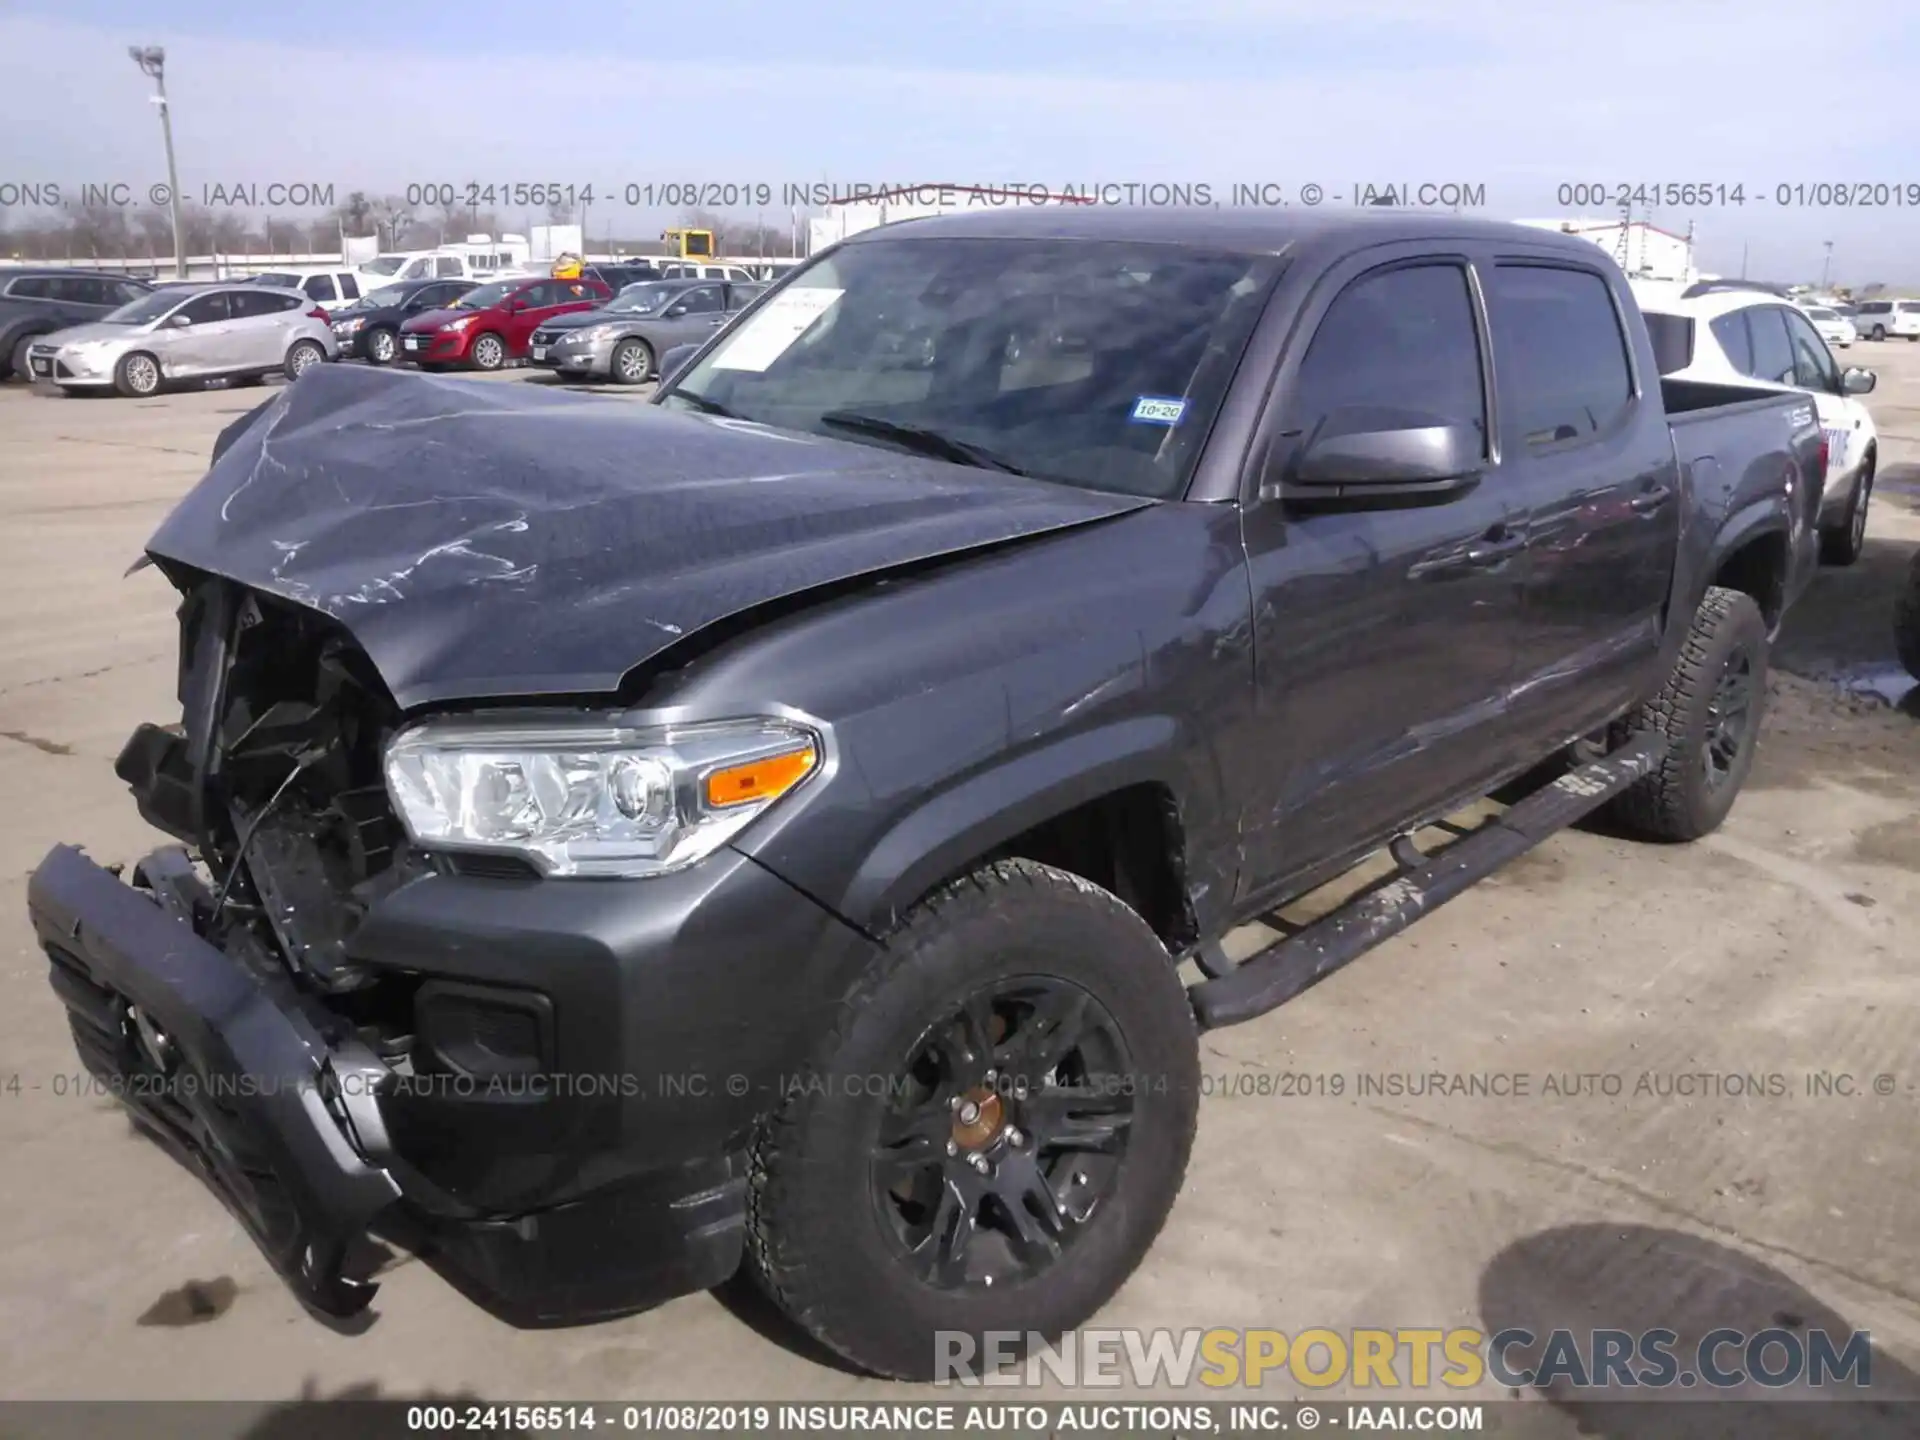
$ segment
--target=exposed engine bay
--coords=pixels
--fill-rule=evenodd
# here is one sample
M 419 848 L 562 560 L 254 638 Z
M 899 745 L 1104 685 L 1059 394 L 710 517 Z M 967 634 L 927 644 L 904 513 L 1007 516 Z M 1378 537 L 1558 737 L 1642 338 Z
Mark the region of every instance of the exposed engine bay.
M 141 726 L 117 764 L 148 820 L 187 842 L 206 869 L 213 899 L 209 913 L 193 917 L 202 936 L 258 966 L 275 967 L 385 1034 L 384 1052 L 403 1044 L 409 1000 L 400 981 L 349 962 L 345 944 L 374 902 L 430 865 L 408 847 L 404 829 L 392 811 L 381 772 L 382 746 L 398 724 L 398 713 L 369 661 L 340 626 L 313 612 L 215 579 L 183 586 L 179 691 L 184 716 L 179 726 Z

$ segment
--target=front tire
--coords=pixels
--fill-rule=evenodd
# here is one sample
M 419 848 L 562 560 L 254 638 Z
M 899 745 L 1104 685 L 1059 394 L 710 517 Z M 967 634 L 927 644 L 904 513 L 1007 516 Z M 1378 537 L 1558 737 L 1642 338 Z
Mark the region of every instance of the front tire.
M 653 351 L 646 341 L 636 338 L 630 338 L 620 342 L 613 351 L 610 361 L 610 373 L 617 382 L 630 385 L 642 384 L 652 377 L 656 363 Z
M 157 359 L 144 352 L 134 352 L 122 357 L 115 368 L 115 388 L 123 396 L 131 398 L 144 398 L 157 394 L 161 386 L 161 374 Z
M 1820 530 L 1820 559 L 1825 565 L 1848 566 L 1856 562 L 1863 550 L 1876 460 L 1871 454 L 1865 462 L 1853 488 L 1846 510 L 1838 523 Z
M 1031 1333 L 1053 1337 L 1088 1320 L 1133 1272 L 1161 1230 L 1184 1178 L 1197 1118 L 1198 1044 L 1190 1006 L 1166 949 L 1137 915 L 1110 893 L 1067 873 L 1022 859 L 984 865 L 916 906 L 845 999 L 836 1027 L 754 1146 L 746 1263 L 761 1286 L 802 1329 L 868 1372 L 904 1379 L 940 1379 L 943 1353 L 975 1371 L 989 1332 L 1007 1332 L 1017 1352 Z M 937 1331 L 972 1336 L 972 1353 L 936 1352 Z
M 498 335 L 488 332 L 475 337 L 469 351 L 469 359 L 475 368 L 484 371 L 495 371 L 503 367 L 507 358 L 506 344 Z
M 1920 681 L 1920 552 L 1916 552 L 1909 565 L 1905 586 L 1895 604 L 1894 617 L 1894 635 L 1898 657 L 1909 674 Z
M 397 340 L 394 330 L 380 326 L 363 337 L 365 354 L 368 362 L 379 367 L 393 364 L 397 354 Z
M 1656 731 L 1670 746 L 1657 768 L 1615 800 L 1610 812 L 1628 832 L 1649 840 L 1691 841 L 1712 832 L 1726 818 L 1751 768 L 1764 710 L 1769 646 L 1766 621 L 1750 595 L 1713 586 L 1698 606 L 1673 671 L 1660 693 L 1637 709 L 1629 728 Z

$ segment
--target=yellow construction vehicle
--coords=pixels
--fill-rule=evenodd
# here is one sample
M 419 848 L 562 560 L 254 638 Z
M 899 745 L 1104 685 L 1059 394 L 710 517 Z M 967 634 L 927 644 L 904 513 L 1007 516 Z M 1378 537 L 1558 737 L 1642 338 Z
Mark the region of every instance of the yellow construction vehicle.
M 714 234 L 711 230 L 674 228 L 664 231 L 661 238 L 671 247 L 669 253 L 677 258 L 688 259 L 710 259 L 714 253 Z
M 552 278 L 561 279 L 581 279 L 584 265 L 582 256 L 570 252 L 566 252 L 557 257 L 553 263 L 551 271 Z

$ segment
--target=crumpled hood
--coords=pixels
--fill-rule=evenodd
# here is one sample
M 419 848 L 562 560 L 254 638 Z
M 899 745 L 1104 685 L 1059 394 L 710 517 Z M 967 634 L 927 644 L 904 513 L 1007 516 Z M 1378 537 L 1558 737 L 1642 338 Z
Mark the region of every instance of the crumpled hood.
M 324 365 L 221 432 L 210 471 L 163 523 L 147 547 L 154 557 L 226 577 L 335 617 L 355 636 L 403 709 L 454 699 L 611 693 L 626 672 L 703 627 L 768 601 L 894 567 L 1125 513 L 1153 503 L 929 460 L 868 446 L 534 387 Z

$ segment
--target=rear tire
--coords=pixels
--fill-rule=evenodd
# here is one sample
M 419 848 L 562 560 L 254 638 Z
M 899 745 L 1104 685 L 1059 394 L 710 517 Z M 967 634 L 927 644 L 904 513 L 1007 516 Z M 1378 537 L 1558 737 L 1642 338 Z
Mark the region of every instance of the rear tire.
M 27 353 L 32 341 L 39 336 L 30 335 L 21 337 L 12 347 L 9 357 L 7 374 L 17 377 L 24 383 L 31 383 L 32 379 Z M 6 375 L 0 375 L 0 379 L 4 379 Z
M 1065 872 L 1022 859 L 986 864 L 916 906 L 843 1001 L 838 1022 L 755 1145 L 749 1193 L 747 1268 L 766 1292 L 802 1329 L 868 1372 L 904 1379 L 937 1379 L 936 1331 L 971 1334 L 976 1370 L 987 1331 L 1055 1336 L 1088 1320 L 1134 1271 L 1162 1228 L 1184 1178 L 1197 1118 L 1198 1040 L 1189 1003 L 1166 950 L 1137 914 L 1108 892 Z
M 1765 706 L 1768 635 L 1766 621 L 1750 595 L 1713 586 L 1697 608 L 1672 673 L 1659 693 L 1633 713 L 1630 729 L 1654 731 L 1666 738 L 1670 746 L 1657 768 L 1609 806 L 1609 817 L 1640 839 L 1689 842 L 1710 833 L 1723 822 L 1751 768 Z
M 131 398 L 146 398 L 158 393 L 161 387 L 161 374 L 157 359 L 144 352 L 134 352 L 122 357 L 115 368 L 115 389 L 123 396 Z
M 1920 680 L 1920 552 L 1916 552 L 1909 565 L 1905 586 L 1895 603 L 1893 627 L 1897 653 L 1903 666 L 1916 680 Z
M 1872 329 L 1868 338 L 1876 342 L 1883 342 L 1886 338 L 1886 333 L 1883 326 L 1876 325 Z
M 1869 456 L 1854 486 L 1847 508 L 1839 522 L 1820 531 L 1820 558 L 1822 563 L 1834 566 L 1847 566 L 1856 562 L 1863 550 L 1876 457 Z

